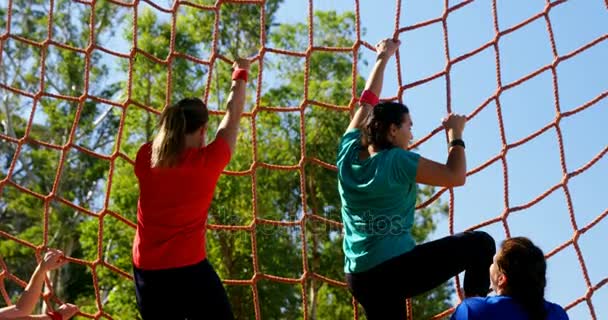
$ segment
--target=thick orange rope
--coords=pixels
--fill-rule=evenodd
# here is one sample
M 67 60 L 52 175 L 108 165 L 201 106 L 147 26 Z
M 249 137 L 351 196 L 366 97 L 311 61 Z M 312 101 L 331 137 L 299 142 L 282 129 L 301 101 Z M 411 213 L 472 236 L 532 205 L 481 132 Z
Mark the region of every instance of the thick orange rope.
M 39 89 L 35 95 L 0 82 L 1 88 L 32 99 L 33 105 L 25 135 L 18 139 L 0 133 L 0 140 L 16 145 L 16 150 L 6 177 L 0 181 L 0 191 L 6 184 L 44 201 L 43 243 L 37 246 L 0 230 L 0 236 L 36 250 L 38 257 L 48 243 L 49 221 L 49 209 L 51 201 L 56 201 L 99 220 L 97 259 L 93 262 L 67 257 L 71 262 L 91 267 L 98 311 L 93 314 L 81 313 L 86 317 L 98 319 L 102 317 L 113 318 L 104 311 L 101 301 L 96 269 L 101 266 L 109 269 L 128 279 L 133 279 L 129 273 L 102 259 L 103 218 L 108 214 L 134 229 L 136 225 L 118 213 L 108 209 L 110 191 L 116 160 L 120 158 L 134 164 L 133 160 L 118 148 L 109 156 L 99 154 L 74 144 L 76 129 L 84 103 L 88 99 L 120 108 L 124 111 L 120 120 L 116 145 L 120 146 L 127 108 L 139 108 L 151 113 L 159 113 L 154 108 L 132 101 L 133 66 L 136 55 L 142 54 L 155 63 L 168 67 L 165 106 L 170 105 L 172 82 L 172 62 L 177 57 L 207 66 L 210 74 L 203 97 L 206 102 L 209 96 L 212 75 L 217 60 L 230 63 L 230 59 L 218 53 L 219 15 L 223 3 L 260 5 L 260 50 L 253 60 L 260 61 L 257 83 L 263 83 L 263 60 L 266 52 L 305 58 L 304 100 L 298 106 L 261 106 L 261 85 L 257 86 L 254 110 L 243 115 L 251 120 L 253 162 L 247 171 L 225 171 L 227 175 L 252 177 L 253 222 L 245 226 L 223 225 L 208 225 L 213 230 L 246 231 L 250 233 L 253 257 L 253 277 L 248 280 L 223 280 L 227 285 L 251 285 L 256 319 L 261 319 L 259 296 L 257 282 L 264 279 L 284 283 L 301 285 L 304 319 L 308 317 L 308 299 L 305 285 L 307 280 L 313 278 L 331 285 L 345 287 L 343 280 L 332 279 L 311 271 L 307 263 L 306 230 L 305 226 L 308 220 L 315 220 L 333 226 L 341 226 L 340 222 L 326 219 L 307 209 L 305 164 L 310 163 L 334 170 L 334 165 L 306 155 L 305 109 L 312 105 L 353 114 L 357 99 L 356 87 L 358 52 L 366 49 L 374 51 L 374 46 L 361 39 L 360 0 L 354 0 L 356 39 L 351 47 L 327 47 L 314 45 L 313 26 L 313 0 L 308 0 L 308 46 L 304 52 L 291 51 L 266 47 L 264 0 L 219 0 L 213 5 L 202 5 L 180 0 L 175 1 L 171 8 L 164 8 L 149 0 L 144 0 L 128 3 L 115 0 L 107 0 L 116 5 L 133 9 L 133 38 L 129 54 L 123 54 L 95 44 L 95 1 L 72 0 L 91 7 L 89 45 L 84 50 L 52 40 L 53 4 L 51 0 L 46 39 L 38 42 L 11 33 L 11 23 L 13 0 L 8 0 L 7 29 L 0 37 L 0 60 L 5 41 L 16 41 L 41 49 L 41 72 Z M 502 151 L 479 166 L 470 170 L 467 175 L 474 175 L 498 161 L 503 165 L 504 210 L 500 216 L 481 222 L 469 229 L 475 229 L 501 222 L 506 235 L 511 236 L 507 219 L 511 213 L 529 208 L 560 188 L 565 194 L 574 236 L 547 254 L 547 259 L 571 245 L 575 250 L 587 288 L 586 294 L 568 304 L 566 310 L 586 301 L 592 318 L 597 319 L 591 298 L 593 294 L 608 282 L 608 277 L 594 284 L 590 280 L 586 264 L 578 242 L 579 238 L 608 215 L 608 209 L 582 228 L 577 223 L 568 186 L 569 179 L 585 172 L 608 153 L 608 145 L 590 161 L 577 170 L 568 173 L 565 165 L 564 146 L 560 125 L 561 119 L 575 115 L 608 97 L 608 90 L 571 111 L 561 112 L 557 85 L 557 68 L 559 64 L 607 40 L 608 33 L 565 55 L 558 56 L 549 11 L 567 1 L 547 1 L 543 11 L 506 30 L 499 31 L 496 1 L 491 2 L 495 37 L 487 43 L 461 56 L 451 57 L 448 44 L 448 15 L 470 4 L 475 0 L 465 1 L 450 7 L 448 0 L 444 0 L 444 10 L 441 17 L 400 28 L 401 0 L 396 0 L 394 36 L 437 23 L 442 25 L 446 65 L 444 70 L 415 82 L 405 83 L 401 73 L 399 53 L 396 57 L 398 94 L 382 100 L 401 99 L 404 91 L 442 77 L 446 79 L 446 110 L 451 111 L 451 88 L 450 71 L 453 66 L 490 47 L 495 51 L 496 74 L 498 86 L 496 92 L 470 113 L 466 118 L 471 119 L 494 101 L 499 122 Z M 509 206 L 507 152 L 551 129 L 557 130 L 562 180 L 528 203 L 513 207 Z M 519 141 L 507 144 L 499 95 L 550 69 L 553 81 L 556 116 L 554 121 Z M 511 83 L 503 84 L 501 78 L 499 39 L 539 19 L 545 19 L 554 58 L 552 62 Z M 72 148 L 91 156 L 110 161 L 110 167 L 103 209 L 95 213 L 56 194 L 67 154 Z M 300 111 L 300 161 L 292 165 L 272 165 L 258 160 L 256 118 L 259 111 L 286 112 Z M 300 177 L 301 201 L 303 217 L 297 221 L 287 222 L 260 218 L 257 209 L 257 172 L 258 168 L 299 172 Z M 301 231 L 302 275 L 298 278 L 286 278 L 263 273 L 259 266 L 255 228 L 259 225 L 299 227 Z M 318 51 L 352 53 L 353 57 L 351 99 L 346 107 L 309 99 L 308 92 L 311 54 Z M 25 143 L 33 143 L 61 152 L 53 187 L 49 194 L 40 194 L 17 184 L 11 178 L 21 151 Z M 44 92 L 47 50 L 51 45 L 86 55 L 84 94 L 78 97 Z M 175 51 L 176 20 L 179 6 L 187 6 L 215 14 L 212 54 L 207 61 Z M 127 96 L 124 102 L 118 103 L 88 94 L 91 57 L 93 50 L 100 50 L 109 55 L 129 60 Z M 30 136 L 34 115 L 40 101 L 44 96 L 79 103 L 68 140 L 63 146 L 38 140 Z M 142 1 L 159 11 L 170 14 L 172 28 L 168 58 L 160 59 L 137 47 L 137 7 Z M 11 303 L 3 281 L 8 280 L 25 287 L 26 282 L 13 275 L 0 256 L 0 293 L 7 304 Z M 447 191 L 449 192 L 449 232 L 454 235 L 454 194 L 452 189 L 443 188 L 417 208 L 426 207 Z M 412 146 L 417 147 L 444 129 L 438 126 Z M 358 318 L 359 306 L 353 298 L 354 318 Z M 62 302 L 54 296 L 45 296 L 46 301 Z M 407 304 L 409 318 L 412 319 L 411 300 Z M 451 309 L 434 317 L 438 318 L 450 314 Z M 223 115 L 224 111 L 211 111 L 216 115 Z M 458 277 L 455 285 L 460 288 Z M 604 1 L 608 10 L 608 0 Z

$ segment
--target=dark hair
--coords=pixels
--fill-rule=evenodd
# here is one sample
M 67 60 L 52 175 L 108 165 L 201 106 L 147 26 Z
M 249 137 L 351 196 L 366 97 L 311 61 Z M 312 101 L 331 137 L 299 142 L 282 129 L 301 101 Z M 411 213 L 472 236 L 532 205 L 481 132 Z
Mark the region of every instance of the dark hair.
M 153 140 L 151 161 L 152 167 L 171 167 L 177 163 L 179 155 L 185 150 L 185 135 L 190 134 L 198 130 L 203 126 L 207 124 L 208 118 L 208 112 L 207 107 L 202 100 L 195 98 L 185 98 L 173 105 L 165 108 L 160 117 L 159 126 L 159 131 Z
M 506 277 L 506 285 L 504 289 L 503 294 L 511 297 L 521 305 L 528 314 L 530 320 L 544 320 L 547 315 L 545 308 L 544 292 L 546 284 L 546 263 L 544 255 L 541 249 L 534 245 L 528 238 L 522 237 L 516 237 L 505 240 L 502 244 L 501 249 L 496 258 L 497 267 Z
M 387 136 L 391 127 L 391 124 L 401 127 L 404 115 L 409 114 L 409 109 L 403 104 L 396 102 L 383 102 L 376 105 L 368 116 L 364 130 L 365 134 L 365 144 L 373 144 L 378 150 L 390 149 L 395 146 L 389 141 Z

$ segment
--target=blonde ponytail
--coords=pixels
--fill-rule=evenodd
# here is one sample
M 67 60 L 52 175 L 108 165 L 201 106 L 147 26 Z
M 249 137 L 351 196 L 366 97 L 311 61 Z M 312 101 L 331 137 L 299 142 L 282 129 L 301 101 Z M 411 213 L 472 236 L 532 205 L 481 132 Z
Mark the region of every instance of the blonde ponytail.
M 152 167 L 170 167 L 176 165 L 180 155 L 185 148 L 186 130 L 186 118 L 183 109 L 178 106 L 170 106 L 165 109 L 161 115 L 159 132 L 155 137 L 152 144 L 152 150 L 151 163 Z

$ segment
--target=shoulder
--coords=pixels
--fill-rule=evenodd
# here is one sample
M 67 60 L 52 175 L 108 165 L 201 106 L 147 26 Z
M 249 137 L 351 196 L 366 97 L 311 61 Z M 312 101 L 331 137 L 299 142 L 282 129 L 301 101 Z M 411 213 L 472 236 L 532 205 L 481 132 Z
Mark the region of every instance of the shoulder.
M 137 153 L 137 157 L 141 156 L 139 155 L 151 154 L 152 148 L 152 142 L 147 142 L 143 144 L 142 144 L 139 149 Z
M 341 138 L 340 142 L 340 146 L 341 145 L 358 140 L 361 138 L 361 130 L 357 128 L 353 128 L 345 132 Z
M 225 138 L 219 135 L 210 143 L 210 144 L 201 149 L 204 151 L 213 154 L 222 158 L 230 158 L 232 154 L 229 144 Z
M 228 143 L 222 136 L 218 135 L 210 144 L 200 149 L 199 155 L 202 155 L 204 165 L 219 171 L 220 172 L 227 166 L 232 156 L 232 152 Z
M 152 142 L 147 142 L 143 144 L 142 144 L 137 151 L 137 155 L 135 157 L 135 167 L 149 166 L 152 156 Z
M 494 318 L 496 315 L 501 314 L 503 315 L 508 314 L 512 306 L 512 299 L 502 296 L 492 296 L 483 298 L 479 297 L 468 298 L 462 301 L 455 311 L 455 312 L 451 320 L 463 320 L 486 319 Z
M 485 309 L 491 307 L 491 305 L 496 303 L 493 297 L 485 297 L 487 298 L 479 297 L 471 297 L 473 298 L 468 298 L 464 300 L 463 299 L 463 303 L 469 307 L 474 309 L 476 310 L 480 310 Z
M 387 156 L 399 159 L 404 159 L 416 161 L 420 158 L 420 154 L 407 150 L 403 150 L 405 149 L 395 147 L 389 150 L 388 149 Z
M 361 130 L 357 128 L 347 130 L 341 138 L 339 143 L 338 158 L 338 162 L 342 162 L 339 160 L 343 160 L 350 151 L 348 150 L 353 150 L 357 148 L 361 145 Z
M 228 143 L 226 139 L 222 136 L 218 135 L 210 144 L 205 147 L 205 149 L 219 149 L 224 151 L 228 151 L 230 154 L 230 148 Z
M 476 298 L 468 298 L 464 300 L 458 305 L 450 319 L 453 320 L 467 320 L 480 319 L 480 315 L 484 313 L 483 311 L 486 307 L 486 303 L 484 298 L 474 297 Z
M 392 148 L 386 152 L 386 156 L 388 160 L 388 163 L 391 168 L 392 173 L 401 181 L 414 183 L 415 182 L 419 164 L 420 155 L 414 152 L 413 152 L 399 148 Z

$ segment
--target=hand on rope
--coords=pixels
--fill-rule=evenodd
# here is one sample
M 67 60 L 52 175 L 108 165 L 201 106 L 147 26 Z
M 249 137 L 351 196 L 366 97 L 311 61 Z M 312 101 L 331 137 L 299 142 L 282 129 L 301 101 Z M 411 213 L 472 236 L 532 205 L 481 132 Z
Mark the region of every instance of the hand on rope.
M 395 39 L 387 38 L 382 40 L 375 46 L 376 48 L 377 57 L 378 59 L 385 58 L 390 58 L 398 49 L 401 43 L 400 39 Z
M 464 143 L 462 141 L 462 134 L 464 130 L 466 124 L 467 118 L 463 115 L 459 115 L 450 113 L 446 117 L 442 119 L 442 124 L 447 131 L 448 131 L 448 135 L 450 146 L 458 145 L 464 147 Z
M 45 272 L 56 269 L 64 265 L 68 262 L 65 257 L 62 251 L 55 249 L 49 249 L 45 254 L 43 260 L 40 265 Z
M 63 304 L 56 310 L 58 311 L 53 311 L 47 312 L 47 315 L 53 320 L 66 320 L 71 318 L 76 315 L 79 311 L 78 307 L 72 304 Z
M 63 252 L 59 250 L 55 249 L 49 249 L 45 254 L 40 264 L 40 267 L 42 271 L 46 272 L 57 269 L 64 265 L 68 263 L 68 261 L 65 257 Z M 50 311 L 46 313 L 51 319 L 56 320 L 60 320 L 69 319 L 79 312 L 78 307 L 72 304 L 63 304 L 55 311 Z
M 446 117 L 441 120 L 444 127 L 447 130 L 449 142 L 448 158 L 445 164 L 436 162 L 421 156 L 419 160 L 418 168 L 416 176 L 416 182 L 434 186 L 449 187 L 461 186 L 465 184 L 466 180 L 466 164 L 465 145 L 462 136 L 467 119 L 466 116 L 449 113 Z M 453 147 L 459 146 L 458 149 Z

